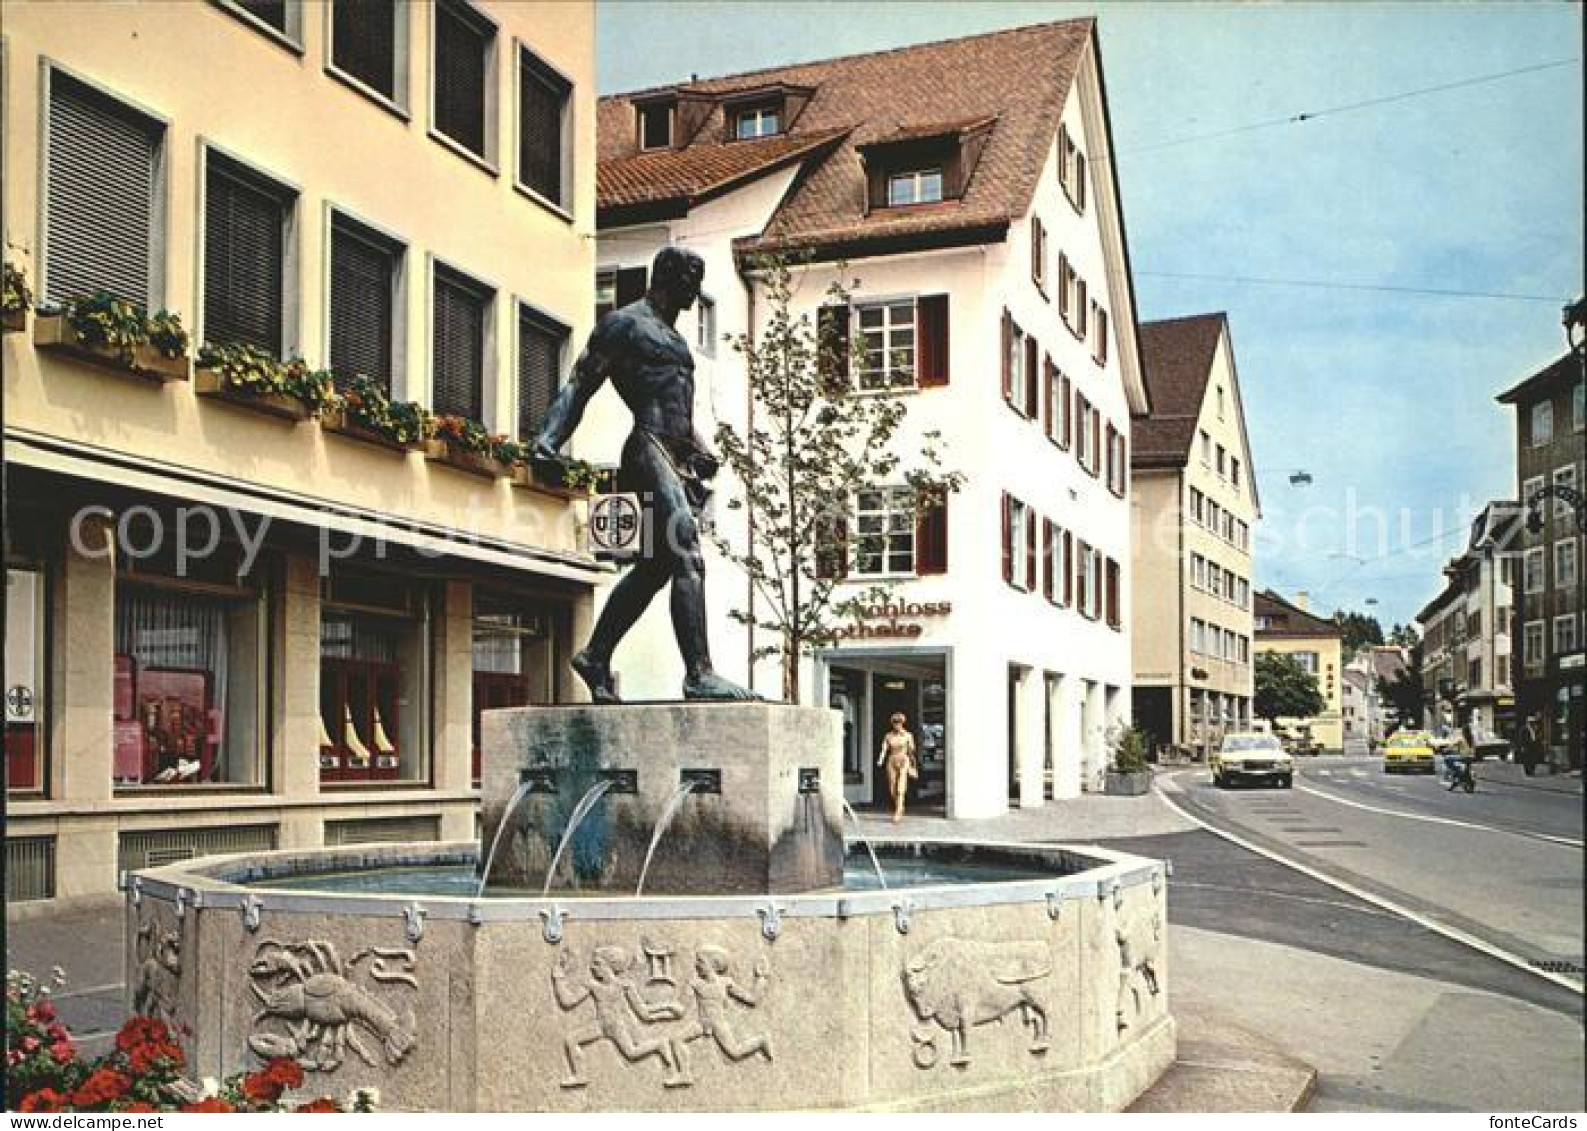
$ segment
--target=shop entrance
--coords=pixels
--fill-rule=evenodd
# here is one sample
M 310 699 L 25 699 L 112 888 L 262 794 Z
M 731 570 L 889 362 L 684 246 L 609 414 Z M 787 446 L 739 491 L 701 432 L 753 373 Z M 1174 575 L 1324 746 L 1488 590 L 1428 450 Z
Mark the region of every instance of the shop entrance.
M 885 771 L 875 763 L 892 714 L 902 712 L 915 739 L 920 777 L 910 785 L 906 805 L 909 813 L 945 812 L 948 736 L 946 664 L 943 654 L 864 656 L 845 654 L 829 657 L 828 704 L 843 713 L 845 794 L 854 806 L 890 807 Z

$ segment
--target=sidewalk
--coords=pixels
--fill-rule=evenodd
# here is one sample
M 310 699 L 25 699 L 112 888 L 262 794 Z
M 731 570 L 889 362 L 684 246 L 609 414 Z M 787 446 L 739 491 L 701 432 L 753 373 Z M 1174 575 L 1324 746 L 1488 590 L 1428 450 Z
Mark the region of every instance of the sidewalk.
M 1580 770 L 1562 773 L 1551 773 L 1546 765 L 1538 766 L 1534 775 L 1527 776 L 1521 764 L 1485 759 L 1474 763 L 1474 774 L 1480 783 L 1579 795 L 1583 794 L 1583 779 Z

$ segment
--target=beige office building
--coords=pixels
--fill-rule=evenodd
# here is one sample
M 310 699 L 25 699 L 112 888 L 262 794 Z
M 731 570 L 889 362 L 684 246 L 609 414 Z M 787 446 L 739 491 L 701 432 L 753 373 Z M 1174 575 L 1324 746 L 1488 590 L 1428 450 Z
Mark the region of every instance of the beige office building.
M 594 298 L 594 6 L 518 0 L 251 0 L 121 4 L 6 1 L 3 48 L 5 261 L 26 275 L 36 310 L 9 320 L 5 336 L 7 897 L 14 902 L 110 895 L 122 870 L 208 852 L 474 835 L 477 714 L 484 707 L 549 701 L 564 691 L 569 642 L 585 630 L 600 569 L 580 548 L 575 500 L 302 411 L 302 400 L 226 394 L 192 364 L 203 344 L 242 344 L 333 372 L 344 390 L 355 374 L 390 398 L 519 436 L 535 428 L 572 340 L 588 331 Z M 53 309 L 101 290 L 146 310 L 178 312 L 193 340 L 173 357 L 91 348 Z
M 1132 421 L 1132 638 L 1134 719 L 1157 746 L 1174 746 L 1205 754 L 1226 732 L 1250 727 L 1253 690 L 1252 529 L 1261 514 L 1247 437 L 1244 412 L 1227 317 L 1220 312 L 1141 324 L 1140 338 L 1151 412 Z

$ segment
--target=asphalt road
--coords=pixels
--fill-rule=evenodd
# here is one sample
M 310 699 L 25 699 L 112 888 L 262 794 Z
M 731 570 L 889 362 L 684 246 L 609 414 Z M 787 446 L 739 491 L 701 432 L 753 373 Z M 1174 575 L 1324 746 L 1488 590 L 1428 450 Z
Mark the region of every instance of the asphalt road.
M 1325 763 L 1302 763 L 1293 789 L 1213 787 L 1205 769 L 1179 771 L 1159 781 L 1167 798 L 1197 819 L 1452 929 L 1469 934 L 1521 962 L 1560 972 L 1580 984 L 1583 960 L 1582 795 L 1493 786 L 1470 795 L 1448 792 L 1436 776 L 1385 776 L 1376 760 L 1331 758 Z

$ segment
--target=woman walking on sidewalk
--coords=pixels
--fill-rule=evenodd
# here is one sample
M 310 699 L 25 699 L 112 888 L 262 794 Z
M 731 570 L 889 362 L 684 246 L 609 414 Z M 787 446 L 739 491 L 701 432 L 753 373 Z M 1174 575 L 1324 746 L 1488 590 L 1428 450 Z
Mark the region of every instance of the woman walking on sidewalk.
M 916 745 L 913 736 L 906 726 L 907 720 L 903 713 L 895 713 L 890 718 L 890 728 L 883 738 L 877 763 L 878 767 L 885 766 L 889 791 L 893 805 L 892 823 L 899 823 L 903 817 L 908 780 L 919 777 L 915 761 Z

